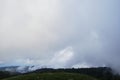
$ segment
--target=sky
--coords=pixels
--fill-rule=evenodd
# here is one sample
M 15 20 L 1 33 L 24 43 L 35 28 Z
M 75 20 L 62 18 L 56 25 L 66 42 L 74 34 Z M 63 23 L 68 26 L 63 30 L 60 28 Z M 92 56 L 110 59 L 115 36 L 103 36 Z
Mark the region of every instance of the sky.
M 120 36 L 119 38 L 120 32 L 120 11 L 119 9 L 120 5 L 120 0 L 0 0 L 0 66 L 23 65 L 35 65 L 43 67 L 64 68 L 75 67 L 79 67 L 106 66 L 111 67 L 116 70 L 120 71 L 119 66 L 120 68 Z

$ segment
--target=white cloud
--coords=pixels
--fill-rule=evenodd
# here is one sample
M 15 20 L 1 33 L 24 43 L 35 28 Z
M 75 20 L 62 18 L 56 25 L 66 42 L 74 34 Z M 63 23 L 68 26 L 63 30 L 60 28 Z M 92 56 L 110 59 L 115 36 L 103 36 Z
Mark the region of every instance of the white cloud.
M 72 47 L 68 47 L 56 53 L 55 54 L 48 64 L 51 66 L 56 68 L 61 67 L 66 67 L 67 65 L 74 55 L 74 52 Z
M 18 1 L 14 0 L 8 1 L 10 0 L 6 0 L 2 2 L 4 3 L 2 14 L 3 13 L 4 13 L 0 19 L 1 23 L 0 21 L 0 45 L 1 43 L 0 48 L 3 49 L 10 49 L 21 48 L 19 49 L 28 48 L 33 48 L 35 47 L 40 48 L 44 48 L 38 45 L 41 45 L 45 46 L 49 45 L 54 42 L 57 38 L 56 34 L 54 32 L 53 26 L 54 28 L 60 16 L 58 1 L 54 0 L 48 1 L 50 0 L 34 0 L 36 1 L 28 0 L 24 0 Z
M 55 55 L 48 59 L 44 58 L 45 59 L 31 59 L 29 58 L 25 59 L 27 58 L 23 59 L 16 59 L 15 61 L 11 62 L 10 66 L 11 65 L 20 65 L 21 66 L 20 69 L 23 68 L 25 67 L 23 66 L 29 66 L 27 65 L 31 66 L 35 66 L 30 68 L 31 70 L 34 69 L 32 70 L 44 67 L 51 67 L 55 68 L 62 67 L 67 67 L 67 63 L 68 64 L 71 59 L 72 61 L 73 55 L 74 57 L 74 52 L 72 47 L 66 47 L 65 49 L 55 52 L 57 53 L 52 53 Z
M 72 66 L 74 68 L 87 68 L 94 67 L 98 67 L 96 66 L 90 65 L 90 64 L 83 62 L 84 63 L 80 63 Z
M 120 12 L 119 10 L 120 4 L 119 6 L 120 1 L 118 0 L 95 0 L 69 0 L 71 1 L 65 0 L 18 0 L 1 0 L 0 3 L 0 61 L 2 61 L 7 64 L 9 64 L 6 62 L 24 64 L 37 64 L 48 65 L 49 62 L 57 67 L 72 66 L 79 63 L 85 62 L 91 64 L 96 64 L 100 66 L 103 64 L 109 64 L 114 65 L 114 67 L 120 66 L 120 64 L 118 64 L 119 58 L 120 48 L 119 50 L 120 44 L 120 37 L 119 39 L 120 31 L 119 23 L 120 15 L 119 17 Z M 71 45 L 74 50 L 74 51 L 70 48 L 66 48 L 64 47 Z M 59 53 L 59 50 L 63 50 L 61 51 Z

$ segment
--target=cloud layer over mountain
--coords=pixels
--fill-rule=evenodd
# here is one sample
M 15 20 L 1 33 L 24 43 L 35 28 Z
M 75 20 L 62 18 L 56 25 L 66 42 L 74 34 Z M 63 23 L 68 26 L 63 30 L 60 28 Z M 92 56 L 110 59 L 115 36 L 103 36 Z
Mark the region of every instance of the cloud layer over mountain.
M 38 65 L 52 67 L 71 67 L 76 66 L 80 67 L 84 65 L 85 67 L 88 66 L 111 66 L 115 69 L 120 71 L 119 69 L 120 65 L 119 63 L 120 49 L 120 36 L 119 38 L 120 32 L 120 13 L 119 9 L 120 5 L 120 1 L 118 0 L 62 0 L 19 0 L 21 1 L 15 0 L 1 0 L 0 3 L 0 66 L 13 65 Z

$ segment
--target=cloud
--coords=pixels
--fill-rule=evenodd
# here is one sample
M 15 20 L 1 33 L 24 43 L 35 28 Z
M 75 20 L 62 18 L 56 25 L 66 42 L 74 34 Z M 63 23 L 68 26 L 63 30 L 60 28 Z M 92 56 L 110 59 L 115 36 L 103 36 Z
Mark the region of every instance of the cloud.
M 74 68 L 86 68 L 95 67 L 97 66 L 89 65 L 87 64 L 83 62 L 84 63 L 80 63 L 72 66 Z
M 120 64 L 118 64 L 120 54 L 120 48 L 119 50 L 120 44 L 120 37 L 119 39 L 120 31 L 119 33 L 120 26 L 119 28 L 120 22 L 119 24 L 120 17 L 119 4 L 120 0 L 103 0 L 99 1 L 89 0 L 69 0 L 71 1 L 63 0 L 50 0 L 52 1 L 46 0 L 23 0 L 19 1 L 13 0 L 5 0 L 0 2 L 0 56 L 0 61 L 2 61 L 7 64 L 14 64 L 14 65 L 18 64 L 23 65 L 27 64 L 29 65 L 34 64 L 47 65 L 52 66 L 47 62 L 51 63 L 53 67 L 71 67 L 75 65 L 83 65 L 85 62 L 85 65 L 100 66 L 111 66 L 115 69 L 119 71 Z M 70 47 L 66 47 L 69 46 L 70 44 Z
M 56 68 L 63 67 L 67 67 L 67 63 L 69 63 L 69 62 L 72 58 L 74 55 L 74 53 L 72 47 L 68 47 L 56 53 L 55 54 L 51 60 L 50 59 L 49 65 Z
M 59 14 L 57 3 L 57 1 L 53 0 L 48 4 L 48 0 L 43 1 L 39 0 L 31 1 L 33 0 L 28 1 L 28 0 L 15 1 L 16 0 L 8 1 L 10 0 L 6 0 L 2 3 L 4 3 L 3 9 L 5 10 L 1 11 L 2 13 L 6 13 L 1 15 L 1 25 L 0 30 L 1 34 L 0 35 L 2 39 L 1 38 L 0 44 L 1 44 L 0 48 L 4 49 L 25 48 L 29 48 L 38 47 L 42 48 L 42 47 L 38 45 L 46 45 L 53 42 L 57 39 L 57 38 L 53 31 L 52 33 L 53 27 L 51 27 L 56 25 L 52 23 L 57 21 L 54 20 L 57 20 Z
M 1 61 L 0 60 L 0 64 L 3 64 L 5 62 Z

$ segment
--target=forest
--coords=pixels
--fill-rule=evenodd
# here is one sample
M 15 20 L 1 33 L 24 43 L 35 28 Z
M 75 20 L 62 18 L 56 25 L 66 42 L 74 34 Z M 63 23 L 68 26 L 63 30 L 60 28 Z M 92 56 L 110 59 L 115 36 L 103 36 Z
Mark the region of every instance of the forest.
M 67 80 L 73 76 L 74 79 L 72 80 L 87 80 L 87 77 L 90 80 L 90 78 L 92 78 L 96 80 L 120 80 L 120 75 L 116 73 L 116 75 L 111 68 L 107 67 L 99 67 L 97 68 L 62 68 L 58 69 L 48 68 L 44 68 L 29 72 L 25 73 L 20 73 L 16 72 L 15 74 L 15 72 L 13 73 L 6 71 L 0 71 L 0 80 L 16 80 L 14 79 L 19 80 L 39 80 L 41 79 L 36 79 L 34 78 L 41 77 L 42 80 L 55 80 L 57 78 L 59 80 Z M 84 74 L 85 79 L 80 77 L 83 76 Z M 52 76 L 49 74 L 53 74 Z M 44 79 L 42 78 L 43 76 L 44 78 Z M 32 79 L 29 79 L 30 78 Z

